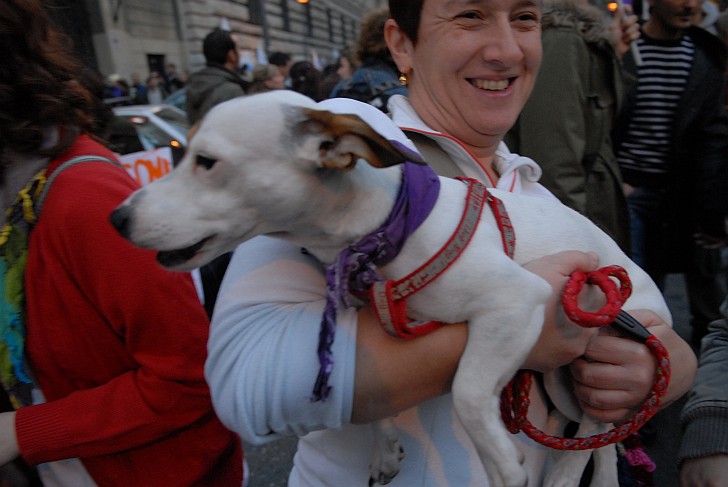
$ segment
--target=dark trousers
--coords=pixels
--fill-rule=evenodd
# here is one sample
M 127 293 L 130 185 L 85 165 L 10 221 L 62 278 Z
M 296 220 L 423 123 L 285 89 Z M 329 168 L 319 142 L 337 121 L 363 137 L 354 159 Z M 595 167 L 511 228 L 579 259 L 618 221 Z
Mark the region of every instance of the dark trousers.
M 664 211 L 663 205 L 666 197 L 666 190 L 638 187 L 628 198 L 630 217 L 632 248 L 632 258 L 638 265 L 646 270 L 661 290 L 664 290 L 666 276 L 669 271 L 662 261 L 663 250 L 655 247 L 672 239 L 665 229 L 661 216 Z M 679 256 L 684 263 L 682 273 L 684 277 L 692 320 L 693 340 L 699 340 L 706 332 L 708 323 L 721 318 L 719 308 L 725 297 L 724 274 L 721 264 L 720 250 L 703 248 L 696 244 L 688 251 L 689 255 Z

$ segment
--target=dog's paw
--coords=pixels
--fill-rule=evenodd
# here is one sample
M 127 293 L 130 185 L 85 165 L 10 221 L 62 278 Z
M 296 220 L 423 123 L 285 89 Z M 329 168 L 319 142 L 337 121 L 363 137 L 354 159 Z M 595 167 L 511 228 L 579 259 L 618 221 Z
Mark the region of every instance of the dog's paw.
M 585 450 L 583 451 L 556 451 L 552 452 L 556 459 L 550 469 L 542 485 L 544 487 L 578 487 L 587 464 L 592 454 L 591 450 Z
M 384 447 L 376 448 L 372 460 L 370 467 L 370 475 L 369 486 L 377 485 L 387 485 L 396 477 L 400 470 L 399 465 L 405 456 L 403 448 L 400 446 L 398 438 L 394 437 L 389 437 Z
M 489 475 L 491 485 L 494 487 L 527 487 L 528 483 L 528 477 L 525 471 L 521 471 L 523 472 L 518 472 L 513 475 L 507 477 L 492 475 L 494 476 Z

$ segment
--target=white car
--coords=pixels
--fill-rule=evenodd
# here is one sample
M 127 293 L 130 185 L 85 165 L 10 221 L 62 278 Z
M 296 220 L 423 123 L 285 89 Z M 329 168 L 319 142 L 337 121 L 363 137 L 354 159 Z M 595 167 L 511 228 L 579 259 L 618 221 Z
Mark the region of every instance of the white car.
M 182 110 L 185 110 L 186 98 L 186 91 L 184 87 L 177 90 L 162 100 L 162 103 L 174 106 Z
M 171 105 L 160 104 L 158 105 L 138 105 L 113 107 L 115 118 L 111 125 L 108 140 L 110 148 L 121 155 L 167 147 L 171 147 L 173 154 L 181 154 L 187 145 L 187 134 L 189 126 L 185 112 Z

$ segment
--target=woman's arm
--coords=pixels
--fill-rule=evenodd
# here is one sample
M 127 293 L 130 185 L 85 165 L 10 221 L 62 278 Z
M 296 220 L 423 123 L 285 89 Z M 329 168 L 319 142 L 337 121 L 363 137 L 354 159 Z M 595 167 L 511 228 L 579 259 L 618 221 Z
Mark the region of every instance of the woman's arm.
M 205 372 L 217 413 L 225 425 L 253 444 L 261 444 L 284 436 L 301 435 L 311 431 L 338 427 L 350 421 L 356 352 L 357 314 L 356 309 L 340 307 L 337 312 L 336 333 L 332 348 L 333 368 L 329 383 L 331 391 L 326 401 L 312 402 L 311 397 L 319 367 L 317 352 L 319 331 L 325 303 L 326 285 L 322 267 L 313 257 L 302 253 L 300 247 L 272 238 L 258 237 L 237 247 L 226 271 L 212 320 Z
M 338 427 L 350 421 L 364 423 L 390 416 L 448 391 L 467 338 L 467 328 L 464 324 L 449 325 L 419 339 L 404 341 L 392 338 L 383 331 L 368 310 L 339 309 L 333 354 L 332 395 L 324 402 L 311 402 L 310 396 L 319 366 L 316 353 L 320 323 L 325 301 L 325 281 L 320 266 L 294 246 L 274 239 L 257 238 L 237 248 L 221 290 L 212 324 L 206 373 L 218 414 L 226 425 L 250 442 L 261 443 L 287 435 L 300 434 L 319 429 Z M 584 329 L 567 321 L 557 304 L 567 278 L 575 269 L 590 270 L 597 268 L 597 256 L 574 251 L 548 256 L 528 264 L 527 268 L 547 279 L 555 289 L 547 314 L 548 318 L 540 338 L 523 367 L 545 371 L 567 364 L 583 354 L 596 331 Z M 644 381 L 641 398 L 646 396 L 651 384 Z
M 357 338 L 357 364 L 352 421 L 363 423 L 389 416 L 449 391 L 454 374 L 467 339 L 467 328 L 464 324 L 449 325 L 427 335 L 410 341 L 404 341 L 390 337 L 382 330 L 368 310 L 362 310 L 359 314 L 359 324 Z M 547 319 L 538 342 L 524 364 L 525 368 L 542 371 L 547 371 L 569 363 L 584 352 L 591 336 L 596 331 L 583 328 L 567 321 L 559 305 L 561 292 L 569 275 L 577 269 L 592 270 L 598 265 L 596 255 L 573 251 L 569 251 L 538 259 L 526 265 L 526 268 L 546 279 L 553 287 L 554 293 L 547 307 Z
M 608 330 L 586 329 L 570 322 L 564 316 L 560 303 L 561 292 L 570 274 L 576 270 L 594 270 L 598 263 L 595 255 L 572 251 L 544 257 L 527 264 L 526 268 L 544 278 L 552 285 L 554 292 L 547 307 L 545 324 L 538 342 L 522 367 L 545 372 L 570 364 L 577 388 L 577 394 L 585 411 L 598 419 L 609 422 L 625 419 L 641 406 L 653 386 L 655 374 L 655 360 L 646 346 L 627 338 L 611 336 Z M 389 416 L 449 391 L 452 379 L 467 339 L 467 327 L 462 324 L 449 325 L 428 335 L 408 342 L 393 338 L 383 332 L 368 310 L 359 312 L 359 324 L 357 336 L 357 361 L 352 422 L 364 423 Z M 672 379 L 662 407 L 684 394 L 692 383 L 695 367 L 695 357 L 687 343 L 650 311 L 639 310 L 630 312 L 662 341 L 672 358 Z
M 16 458 L 19 454 L 18 442 L 17 441 L 15 429 L 15 411 L 0 413 L 0 466 L 4 465 Z
M 728 317 L 710 324 L 708 333 L 702 342 L 699 367 L 694 387 L 689 394 L 681 415 L 684 430 L 678 458 L 682 462 L 680 472 L 681 487 L 708 487 L 722 485 L 728 475 L 728 386 Z M 728 314 L 728 300 L 722 310 L 724 316 Z

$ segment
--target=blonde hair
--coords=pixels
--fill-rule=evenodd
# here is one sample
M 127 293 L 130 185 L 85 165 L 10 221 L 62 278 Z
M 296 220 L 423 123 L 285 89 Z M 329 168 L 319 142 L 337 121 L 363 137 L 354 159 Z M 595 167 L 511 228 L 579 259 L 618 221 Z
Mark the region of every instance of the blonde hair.
M 253 81 L 264 81 L 274 78 L 278 73 L 278 69 L 275 65 L 269 64 L 259 64 L 255 66 L 252 74 L 253 78 Z
M 265 82 L 274 78 L 279 72 L 277 66 L 270 64 L 259 64 L 255 66 L 252 74 L 253 80 L 247 91 L 248 94 L 262 93 L 263 92 L 270 91 L 270 88 L 265 85 Z

